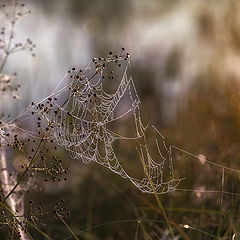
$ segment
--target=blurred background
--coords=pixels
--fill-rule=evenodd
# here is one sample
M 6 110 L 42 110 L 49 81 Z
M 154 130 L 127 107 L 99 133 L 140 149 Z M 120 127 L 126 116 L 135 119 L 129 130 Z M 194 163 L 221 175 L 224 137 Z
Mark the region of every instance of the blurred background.
M 222 165 L 235 169 L 240 169 L 240 67 L 240 1 L 205 1 L 123 0 L 119 1 L 107 0 L 50 0 L 25 1 L 32 14 L 22 19 L 17 26 L 17 41 L 29 37 L 37 46 L 35 59 L 23 52 L 11 56 L 7 65 L 8 72 L 18 72 L 17 81 L 21 84 L 20 101 L 9 100 L 7 95 L 1 104 L 1 111 L 15 116 L 27 107 L 31 101 L 48 96 L 71 67 L 84 68 L 93 57 L 105 57 L 109 51 L 119 52 L 123 46 L 132 57 L 128 75 L 132 75 L 142 103 L 141 108 L 144 124 L 154 125 L 163 133 L 169 145 L 173 144 L 185 150 Z M 66 165 L 70 167 L 70 176 L 66 184 L 43 185 L 44 194 L 33 193 L 35 199 L 43 198 L 44 201 L 61 197 L 66 198 L 66 204 L 70 209 L 69 225 L 86 239 L 134 239 L 137 231 L 137 219 L 142 219 L 137 239 L 160 239 L 167 234 L 166 225 L 158 210 L 154 196 L 142 194 L 129 182 L 95 164 L 85 165 L 77 160 L 71 160 L 65 152 Z M 187 224 L 193 228 L 182 228 L 190 239 L 213 239 L 213 236 L 233 236 L 233 232 L 239 232 L 239 197 L 231 194 L 207 193 L 208 190 L 226 191 L 240 194 L 239 181 L 239 172 L 225 171 L 224 185 L 222 182 L 222 169 L 202 162 L 187 154 L 174 150 L 174 167 L 176 177 L 186 177 L 179 188 L 189 190 L 195 189 L 200 191 L 177 191 L 160 197 L 170 219 L 181 225 Z M 59 223 L 49 220 L 47 232 L 51 235 L 60 233 L 67 237 L 69 232 Z M 119 154 L 128 159 L 127 154 L 119 150 Z

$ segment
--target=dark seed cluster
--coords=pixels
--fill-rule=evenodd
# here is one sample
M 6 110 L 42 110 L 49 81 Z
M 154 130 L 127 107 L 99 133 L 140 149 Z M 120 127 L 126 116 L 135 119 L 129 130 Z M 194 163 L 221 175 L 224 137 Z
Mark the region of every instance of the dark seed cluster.
M 8 1 L 6 6 L 5 4 L 0 5 L 0 18 L 5 20 L 1 22 L 0 37 L 0 93 L 10 94 L 14 99 L 19 98 L 18 93 L 19 88 L 21 87 L 20 84 L 15 83 L 16 73 L 10 74 L 4 73 L 4 68 L 6 64 L 7 60 L 10 55 L 20 51 L 26 51 L 30 53 L 34 58 L 35 54 L 35 50 L 36 46 L 28 37 L 24 43 L 20 42 L 15 42 L 15 26 L 18 21 L 23 17 L 31 13 L 31 11 L 26 9 L 25 4 L 20 3 L 20 1 L 14 0 L 12 1 Z
M 26 50 L 30 52 L 32 56 L 35 56 L 34 50 L 36 46 L 28 37 L 24 43 L 18 42 L 14 43 L 15 33 L 15 26 L 18 21 L 23 17 L 29 14 L 31 14 L 31 11 L 26 8 L 25 4 L 20 3 L 20 1 L 14 0 L 13 1 L 9 1 L 8 6 L 4 4 L 0 5 L 0 11 L 3 16 L 5 20 L 4 25 L 2 25 L 0 35 L 0 47 L 6 55 L 23 50 Z

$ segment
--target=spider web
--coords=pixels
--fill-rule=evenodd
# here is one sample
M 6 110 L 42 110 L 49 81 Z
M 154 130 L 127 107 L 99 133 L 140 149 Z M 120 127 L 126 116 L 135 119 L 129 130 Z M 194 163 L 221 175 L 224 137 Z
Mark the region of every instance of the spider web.
M 132 77 L 127 77 L 127 72 L 129 64 L 129 54 L 119 56 L 113 55 L 106 58 L 93 59 L 85 69 L 81 70 L 72 69 L 68 73 L 55 89 L 51 95 L 44 99 L 37 102 L 33 102 L 24 112 L 7 123 L 10 125 L 17 120 L 22 126 L 18 128 L 28 135 L 34 138 L 41 139 L 43 131 L 48 131 L 48 135 L 43 137 L 49 139 L 66 149 L 74 159 L 81 159 L 86 165 L 91 162 L 95 162 L 105 167 L 124 178 L 128 179 L 140 190 L 145 193 L 154 193 L 155 190 L 160 194 L 166 193 L 175 190 L 182 179 L 174 179 L 171 148 L 167 148 L 164 141 L 162 143 L 165 153 L 161 152 L 158 141 L 155 142 L 159 159 L 155 161 L 148 149 L 146 134 L 148 128 L 143 125 L 140 112 L 140 101 Z M 127 167 L 123 167 L 123 161 L 115 145 L 118 141 L 123 141 L 134 146 L 139 154 L 136 157 L 141 164 L 142 172 L 140 177 L 135 177 L 128 173 Z M 132 118 L 131 134 L 123 135 L 110 126 L 125 121 L 126 129 L 129 129 L 128 122 Z M 120 82 L 114 82 L 115 90 L 107 90 L 108 82 L 113 80 L 117 75 L 120 76 Z M 27 130 L 30 124 L 32 126 L 32 130 Z M 37 122 L 37 126 L 32 123 Z
M 159 164 L 153 160 L 147 148 L 145 135 L 146 127 L 143 126 L 140 114 L 140 101 L 132 78 L 127 76 L 128 62 L 124 69 L 123 74 L 116 90 L 114 93 L 109 93 L 104 90 L 103 82 L 104 70 L 98 67 L 106 64 L 106 60 L 100 60 L 97 64 L 93 62 L 83 71 L 74 71 L 71 73 L 72 81 L 70 84 L 70 89 L 69 96 L 63 106 L 57 105 L 58 109 L 54 117 L 54 138 L 58 144 L 64 147 L 69 151 L 72 158 L 80 159 L 87 164 L 93 161 L 109 169 L 122 177 L 130 180 L 137 188 L 146 193 L 153 193 L 153 187 L 149 181 L 147 174 L 151 177 L 154 187 L 158 193 L 165 193 L 174 190 L 180 182 L 180 179 L 174 179 L 171 153 L 167 148 L 168 154 L 168 159 L 161 154 L 159 149 L 159 156 L 163 156 Z M 138 145 L 140 152 L 140 157 L 144 162 L 146 168 L 143 172 L 143 179 L 138 179 L 130 176 L 123 167 L 113 147 L 114 141 L 124 140 L 133 141 Z M 132 115 L 134 120 L 135 136 L 131 137 L 123 136 L 111 130 L 108 126 L 111 123 L 124 118 L 129 115 Z M 163 181 L 163 168 L 167 161 L 169 162 L 170 180 L 166 182 Z M 123 100 L 128 103 L 123 113 L 119 114 L 117 108 L 119 105 L 124 104 Z M 117 61 L 124 61 L 123 58 Z
M 22 113 L 12 120 L 5 120 L 4 124 L 8 126 L 12 125 L 16 128 L 35 139 L 45 138 L 58 144 L 66 149 L 74 159 L 80 159 L 86 164 L 95 162 L 107 168 L 113 172 L 128 180 L 144 193 L 155 193 L 164 194 L 175 190 L 199 193 L 212 193 L 223 194 L 235 195 L 240 196 L 234 191 L 224 191 L 224 186 L 226 175 L 234 175 L 235 179 L 240 172 L 239 170 L 221 165 L 208 160 L 205 156 L 196 155 L 174 145 L 167 146 L 164 136 L 153 126 L 143 126 L 140 109 L 141 103 L 132 77 L 128 77 L 127 72 L 130 62 L 128 54 L 120 54 L 119 56 L 113 55 L 103 58 L 94 58 L 84 70 L 71 69 L 49 96 L 32 104 Z M 221 183 L 220 190 L 200 188 L 203 183 L 197 184 L 196 178 L 191 180 L 195 182 L 192 189 L 181 184 L 182 188 L 178 187 L 184 178 L 175 178 L 176 171 L 175 167 L 178 154 L 186 154 L 191 160 L 195 159 L 204 172 L 211 165 L 215 173 L 219 175 Z M 135 159 L 141 167 L 140 176 L 135 177 L 135 171 L 139 171 L 138 166 L 125 164 L 131 163 L 132 159 L 124 158 L 118 147 L 119 142 L 124 142 L 126 146 L 131 146 L 131 152 L 136 149 Z M 149 130 L 154 137 L 154 142 L 149 143 Z M 180 172 L 177 167 L 177 176 L 186 176 Z M 48 134 L 42 134 L 45 130 Z M 115 78 L 120 80 L 116 82 Z M 31 124 L 31 130 L 28 129 Z

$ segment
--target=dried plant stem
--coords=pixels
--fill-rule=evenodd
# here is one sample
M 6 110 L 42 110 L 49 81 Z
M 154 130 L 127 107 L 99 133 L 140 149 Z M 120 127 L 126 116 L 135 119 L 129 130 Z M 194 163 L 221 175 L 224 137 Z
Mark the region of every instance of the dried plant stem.
M 171 226 L 165 211 L 163 206 L 159 197 L 156 189 L 149 173 L 147 169 L 146 165 L 144 161 L 141 153 L 138 148 L 136 148 L 138 152 L 142 165 L 147 176 L 148 180 L 149 181 L 154 192 L 154 195 L 158 204 L 159 207 L 166 222 L 168 226 L 169 230 L 170 233 L 173 239 L 174 239 L 174 234 Z
M 9 53 L 5 53 L 5 55 L 0 65 L 0 73 L 1 73 L 6 63 Z
M 12 21 L 11 23 L 11 27 L 9 39 L 7 46 L 7 47 L 4 51 L 5 55 L 0 65 L 0 73 L 2 73 L 3 69 L 4 68 L 7 61 L 8 57 L 10 53 L 10 49 L 12 45 L 14 31 L 15 25 L 15 21 Z M 13 11 L 14 16 L 16 12 L 16 4 Z
M 66 222 L 57 212 L 56 214 L 59 218 L 64 224 L 69 231 L 72 235 L 75 240 L 79 240 L 79 239 L 76 235 L 72 230 L 68 224 Z
M 1 187 L 4 193 L 4 197 L 5 196 L 10 192 L 12 184 L 10 181 L 10 176 L 7 167 L 6 148 L 2 147 L 0 147 L 0 173 Z M 24 217 L 22 217 L 24 213 L 24 205 L 22 202 L 21 207 L 22 205 L 22 209 L 20 209 L 21 214 L 21 217 L 15 217 L 13 218 L 17 218 L 16 226 L 17 229 L 21 236 L 20 239 L 23 240 L 27 240 L 29 239 L 22 226 L 18 223 L 17 222 L 19 222 L 23 223 L 24 219 Z M 17 200 L 12 194 L 8 197 L 7 203 L 11 210 L 14 215 L 17 215 L 17 203 L 18 205 Z M 3 144 L 4 142 L 2 141 L 4 141 L 0 136 L 0 143 Z M 24 198 L 22 198 L 21 201 L 24 201 Z
M 23 178 L 30 168 L 38 155 L 38 150 L 40 149 L 42 142 L 42 140 L 38 145 L 37 150 L 36 150 L 32 159 L 22 174 L 19 179 L 14 186 L 5 197 L 4 202 L 9 198 L 16 189 L 22 180 Z

